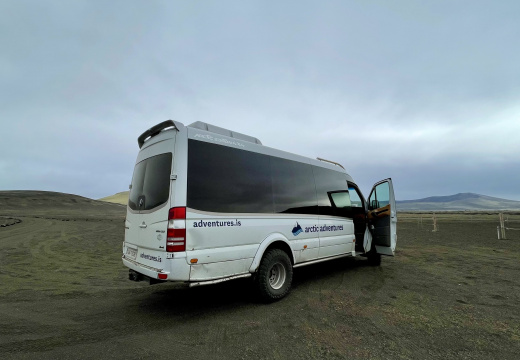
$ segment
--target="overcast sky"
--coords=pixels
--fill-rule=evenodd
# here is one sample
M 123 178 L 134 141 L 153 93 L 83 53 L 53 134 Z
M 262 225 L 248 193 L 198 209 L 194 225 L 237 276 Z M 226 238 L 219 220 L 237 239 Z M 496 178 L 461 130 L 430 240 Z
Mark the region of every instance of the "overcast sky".
M 367 195 L 373 183 L 383 178 L 393 177 L 397 200 L 470 192 L 520 201 L 520 1 L 385 1 L 40 1 L 0 0 L 0 190 L 27 189 L 50 190 L 98 198 L 128 189 L 138 148 L 137 138 L 145 129 L 171 118 L 187 125 L 199 120 L 260 138 L 264 145 L 314 158 L 318 156 L 342 163 Z

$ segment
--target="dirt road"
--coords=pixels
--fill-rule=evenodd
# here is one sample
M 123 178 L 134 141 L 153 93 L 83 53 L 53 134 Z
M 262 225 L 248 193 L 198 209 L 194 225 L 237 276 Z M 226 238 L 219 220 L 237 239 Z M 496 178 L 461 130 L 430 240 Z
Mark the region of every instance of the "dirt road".
M 288 297 L 271 305 L 257 303 L 247 280 L 191 289 L 179 284 L 150 285 L 128 281 L 120 256 L 124 222 L 124 208 L 92 209 L 85 203 L 81 211 L 34 213 L 28 206 L 22 209 L 8 208 L 0 219 L 11 217 L 22 221 L 0 229 L 0 358 L 5 359 L 89 359 L 110 358 L 143 359 L 173 358 L 178 359 L 451 359 L 517 359 L 520 352 L 520 232 L 511 232 L 508 240 L 496 240 L 496 221 L 492 219 L 466 221 L 445 219 L 439 221 L 439 231 L 435 232 L 413 220 L 404 219 L 398 225 L 398 255 L 394 258 L 384 258 L 381 267 L 369 267 L 364 258 L 354 258 L 296 269 L 293 288 Z

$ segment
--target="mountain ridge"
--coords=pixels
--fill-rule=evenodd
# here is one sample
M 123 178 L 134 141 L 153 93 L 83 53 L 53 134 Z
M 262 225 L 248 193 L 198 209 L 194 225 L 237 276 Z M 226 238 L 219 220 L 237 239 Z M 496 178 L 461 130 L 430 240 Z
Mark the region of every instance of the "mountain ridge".
M 397 209 L 401 211 L 406 210 L 426 210 L 449 211 L 478 210 L 516 210 L 520 209 L 520 201 L 511 200 L 473 193 L 459 193 L 454 195 L 442 196 L 435 196 L 413 200 L 406 200 L 396 201 Z

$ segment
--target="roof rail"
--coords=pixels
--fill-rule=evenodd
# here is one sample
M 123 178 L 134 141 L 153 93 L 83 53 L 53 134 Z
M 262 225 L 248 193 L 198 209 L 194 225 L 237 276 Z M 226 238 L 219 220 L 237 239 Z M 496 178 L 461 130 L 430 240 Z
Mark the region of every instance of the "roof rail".
M 139 149 L 140 147 L 141 149 L 145 141 L 148 137 L 152 137 L 158 134 L 164 129 L 171 127 L 176 128 L 174 129 L 179 130 L 174 121 L 172 120 L 167 120 L 156 125 L 142 133 L 138 138 Z
M 345 168 L 340 164 L 336 162 L 328 160 L 318 157 L 317 156 L 317 160 L 330 163 L 338 166 L 345 170 Z

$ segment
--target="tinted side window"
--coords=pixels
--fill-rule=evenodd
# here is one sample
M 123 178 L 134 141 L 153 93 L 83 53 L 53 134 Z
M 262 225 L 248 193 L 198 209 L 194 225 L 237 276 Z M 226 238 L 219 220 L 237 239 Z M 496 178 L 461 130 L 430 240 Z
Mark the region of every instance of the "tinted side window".
M 274 209 L 275 213 L 312 214 L 318 214 L 317 202 L 313 174 L 311 165 L 289 160 L 273 157 L 271 157 L 271 166 L 273 187 Z
M 164 203 L 169 199 L 170 181 L 170 177 L 172 161 L 172 153 L 165 153 L 148 158 L 135 165 L 132 181 L 132 185 L 129 197 L 129 207 L 134 210 L 150 210 Z
M 347 209 L 345 208 L 339 210 L 332 205 L 331 200 L 331 194 L 340 191 L 348 191 L 347 179 L 345 174 L 324 168 L 316 167 L 313 168 L 316 184 L 317 197 L 319 209 L 319 214 L 324 215 L 347 216 Z
M 188 157 L 188 173 L 187 206 L 194 209 L 213 212 L 258 213 L 273 213 L 273 206 L 271 180 L 269 157 L 261 154 L 195 140 L 189 140 Z
M 351 202 L 351 206 L 354 207 L 358 207 L 362 208 L 364 205 L 363 206 L 363 201 L 358 191 L 354 186 L 350 185 L 349 185 L 348 189 L 350 194 Z
M 338 192 L 332 192 L 329 194 L 332 205 L 337 208 L 351 208 L 351 200 L 350 195 L 348 191 L 340 191 Z

